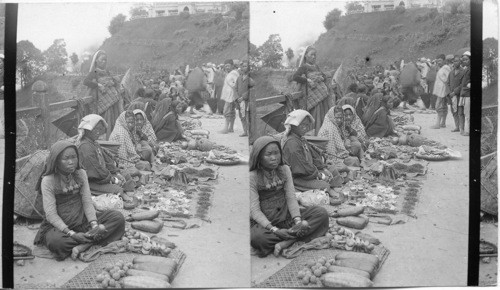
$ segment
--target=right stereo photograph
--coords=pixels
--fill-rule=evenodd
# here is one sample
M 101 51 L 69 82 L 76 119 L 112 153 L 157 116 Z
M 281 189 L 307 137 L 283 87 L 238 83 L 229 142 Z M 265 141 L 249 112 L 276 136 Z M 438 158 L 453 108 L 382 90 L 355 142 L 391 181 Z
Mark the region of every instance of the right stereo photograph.
M 468 1 L 406 0 L 353 2 L 251 2 L 249 61 L 255 98 L 250 102 L 250 223 L 252 286 L 261 288 L 467 286 L 469 250 L 469 154 L 471 102 L 471 64 L 473 57 L 471 51 L 471 7 Z M 489 47 L 488 55 L 483 54 L 483 90 L 482 185 L 481 260 L 481 285 L 496 285 L 497 203 L 496 159 L 498 30 L 484 35 L 484 48 Z M 485 1 L 484 8 L 494 3 Z

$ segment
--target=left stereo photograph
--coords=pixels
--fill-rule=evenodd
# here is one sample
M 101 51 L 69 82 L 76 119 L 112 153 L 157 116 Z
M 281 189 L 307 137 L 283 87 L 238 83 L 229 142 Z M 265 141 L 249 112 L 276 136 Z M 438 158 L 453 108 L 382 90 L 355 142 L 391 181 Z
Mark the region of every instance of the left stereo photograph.
M 240 79 L 248 75 L 249 2 L 168 2 L 164 3 L 117 3 L 17 4 L 16 115 L 16 161 L 13 234 L 14 241 L 14 288 L 189 288 L 250 287 L 248 127 L 245 99 L 235 98 Z M 2 121 L 0 164 L 3 172 L 4 145 Z M 3 85 L 0 104 L 3 120 Z M 0 46 L 3 61 L 3 34 Z

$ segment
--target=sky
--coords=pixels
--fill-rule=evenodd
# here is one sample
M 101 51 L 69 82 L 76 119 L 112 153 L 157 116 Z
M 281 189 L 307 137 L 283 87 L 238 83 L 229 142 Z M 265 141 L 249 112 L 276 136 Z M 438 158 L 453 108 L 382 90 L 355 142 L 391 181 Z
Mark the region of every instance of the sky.
M 264 43 L 268 38 L 270 34 L 279 34 L 281 38 L 281 42 L 284 50 L 291 48 L 295 51 L 300 47 L 304 47 L 315 42 L 319 35 L 326 32 L 323 22 L 327 13 L 336 8 L 345 11 L 344 7 L 347 2 L 341 1 L 315 2 L 310 1 L 306 2 L 255 2 L 251 3 L 250 10 L 251 19 L 250 24 L 250 41 L 258 47 Z
M 497 0 L 484 0 L 483 3 L 483 40 L 489 37 L 493 37 L 499 40 L 499 22 L 498 18 L 499 14 L 498 8 L 499 9 Z
M 66 41 L 66 50 L 70 56 L 74 51 L 80 56 L 88 47 L 99 47 L 105 39 L 110 36 L 108 29 L 109 24 L 112 18 L 121 13 L 128 17 L 131 4 L 117 3 L 66 3 L 48 4 L 20 3 L 18 7 L 18 26 L 17 41 L 28 40 L 33 43 L 36 47 L 42 51 L 46 50 L 52 44 L 55 39 L 62 38 Z

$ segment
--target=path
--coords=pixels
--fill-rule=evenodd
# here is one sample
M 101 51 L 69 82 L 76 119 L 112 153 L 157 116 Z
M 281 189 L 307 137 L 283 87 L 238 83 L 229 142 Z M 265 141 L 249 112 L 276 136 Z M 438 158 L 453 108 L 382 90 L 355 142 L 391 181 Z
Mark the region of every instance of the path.
M 238 166 L 220 167 L 218 180 L 215 189 L 215 193 L 212 201 L 213 205 L 209 212 L 210 223 L 205 222 L 200 228 L 185 230 L 166 228 L 162 231 L 178 237 L 165 236 L 176 244 L 187 256 L 186 260 L 171 286 L 178 288 L 194 288 L 207 287 L 218 288 L 230 286 L 235 287 L 250 287 L 250 278 L 249 211 L 248 184 L 248 164 L 243 164 Z M 59 287 L 83 270 L 87 264 L 79 261 L 75 262 L 70 259 L 60 262 L 53 260 L 37 258 L 26 262 L 25 266 L 14 266 L 14 280 L 16 287 L 22 286 L 43 287 Z M 224 118 L 212 119 L 202 118 L 202 127 L 211 132 L 210 139 L 218 144 L 225 145 L 237 151 L 243 155 L 248 156 L 247 138 L 237 137 L 241 132 L 241 125 L 237 119 L 235 126 L 236 133 L 224 135 L 216 133 L 224 124 Z M 36 232 L 23 226 L 14 226 L 14 239 L 24 244 L 31 246 Z M 51 269 L 49 274 L 46 269 Z
M 468 181 L 469 159 L 469 143 L 467 138 L 451 131 L 452 117 L 449 113 L 447 120 L 448 128 L 435 130 L 429 128 L 435 120 L 436 114 L 415 114 L 415 123 L 422 126 L 422 135 L 462 152 L 462 159 L 442 162 L 430 162 L 428 172 L 422 188 L 420 200 L 417 204 L 415 211 L 417 219 L 410 218 L 407 224 L 387 226 L 370 223 L 364 231 L 380 239 L 385 247 L 389 249 L 391 253 L 380 271 L 374 279 L 375 287 L 430 286 L 465 286 L 467 281 L 468 227 L 469 199 Z M 272 255 L 265 258 L 252 257 L 252 284 L 259 284 L 291 261 L 284 258 L 276 258 Z M 380 233 L 373 233 L 374 230 L 384 232 Z

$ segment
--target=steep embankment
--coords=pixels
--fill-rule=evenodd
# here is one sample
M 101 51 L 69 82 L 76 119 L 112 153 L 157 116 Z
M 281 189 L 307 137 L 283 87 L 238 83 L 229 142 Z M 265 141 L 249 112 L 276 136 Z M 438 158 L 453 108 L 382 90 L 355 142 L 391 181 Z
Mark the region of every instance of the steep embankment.
M 106 40 L 100 48 L 108 52 L 108 65 L 121 71 L 131 66 L 137 66 L 142 63 L 152 67 L 171 69 L 184 64 L 196 65 L 205 62 L 221 63 L 227 58 L 238 59 L 245 58 L 248 50 L 249 20 L 236 21 L 232 18 L 225 18 L 221 15 L 206 14 L 192 15 L 187 19 L 177 16 L 140 19 L 126 22 L 119 32 Z
M 341 18 L 340 22 L 336 24 L 334 28 L 320 36 L 315 44 L 318 50 L 318 61 L 322 66 L 333 67 L 339 65 L 342 61 L 350 63 L 357 57 L 361 59 L 370 58 L 372 65 L 393 63 L 402 59 L 406 61 L 422 57 L 434 59 L 438 54 L 452 54 L 462 48 L 470 46 L 470 14 L 458 14 L 454 15 L 438 13 L 437 9 L 419 8 L 417 9 L 409 9 L 401 13 L 395 11 L 387 11 L 348 15 Z

